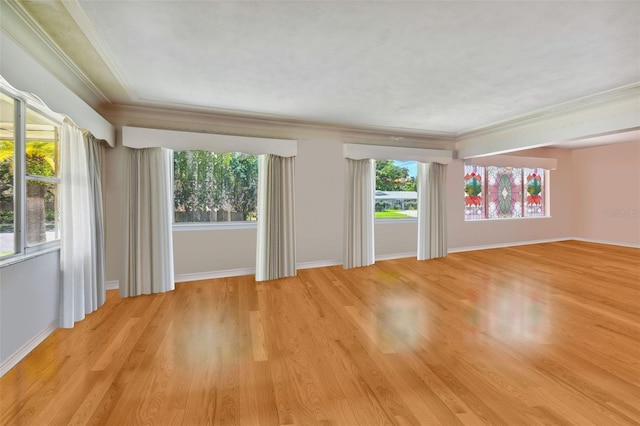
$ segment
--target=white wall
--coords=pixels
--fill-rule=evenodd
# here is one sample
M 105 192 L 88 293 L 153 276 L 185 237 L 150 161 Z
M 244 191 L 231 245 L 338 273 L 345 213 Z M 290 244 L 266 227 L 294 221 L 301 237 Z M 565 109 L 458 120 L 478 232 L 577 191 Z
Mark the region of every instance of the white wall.
M 319 134 L 315 137 L 298 138 L 298 154 L 296 158 L 296 222 L 297 262 L 303 264 L 334 264 L 342 262 L 342 248 L 344 188 L 344 162 L 342 150 L 343 140 L 335 135 L 330 136 Z M 176 275 L 201 274 L 218 271 L 249 270 L 255 268 L 256 229 L 235 229 L 231 230 L 174 231 L 174 258 Z M 107 153 L 106 207 L 107 281 L 118 280 L 122 239 L 120 231 L 123 157 L 125 148 L 119 146 Z M 417 241 L 416 232 L 418 224 L 377 224 L 376 229 L 376 253 L 380 255 L 415 252 Z
M 573 150 L 572 155 L 574 172 L 572 186 L 573 193 L 575 237 L 591 240 L 640 246 L 640 141 Z
M 59 251 L 54 251 L 25 261 L 0 268 L 0 364 L 6 360 L 19 349 L 44 330 L 48 328 L 55 322 L 57 327 L 59 308 L 59 288 L 60 284 L 59 267 Z
M 298 138 L 298 155 L 296 159 L 296 214 L 297 262 L 306 266 L 341 263 L 343 246 L 344 161 L 341 146 L 349 140 L 336 134 L 306 134 Z M 572 182 L 571 151 L 555 149 L 537 149 L 520 152 L 516 155 L 558 158 L 558 169 L 551 173 L 551 199 L 552 217 L 542 219 L 465 222 L 463 214 L 463 161 L 457 160 L 448 166 L 448 218 L 449 248 L 454 249 L 552 239 L 570 238 L 573 234 L 571 186 Z M 233 230 L 174 231 L 174 258 L 176 275 L 192 279 L 222 271 L 248 274 L 255 266 L 256 229 L 237 229 Z M 123 147 L 108 152 L 107 160 L 108 174 L 107 191 L 107 280 L 119 279 L 120 230 L 122 181 Z M 417 222 L 411 223 L 376 223 L 375 228 L 375 255 L 382 258 L 415 255 L 417 242 Z
M 113 126 L 52 75 L 40 64 L 27 53 L 10 37 L 3 31 L 0 35 L 0 73 L 15 89 L 36 95 L 54 112 L 68 115 L 79 127 L 89 129 L 97 138 L 106 140 L 109 144 L 113 145 L 115 138 L 115 132 Z
M 536 149 L 516 152 L 512 155 L 539 157 L 558 158 L 557 170 L 550 171 L 551 218 L 486 220 L 465 222 L 463 209 L 464 197 L 463 187 L 464 165 L 463 160 L 457 160 L 448 166 L 448 224 L 449 250 L 496 245 L 501 245 L 527 241 L 536 241 L 554 239 L 569 238 L 573 236 L 572 214 L 573 210 L 572 201 L 572 172 L 571 151 L 559 149 Z
M 58 319 L 59 281 L 59 251 L 24 259 L 15 264 L 0 266 L 0 365 L 6 366 L 6 362 L 12 359 L 11 355 L 17 350 L 34 343 L 52 330 L 51 324 Z M 79 126 L 88 128 L 98 137 L 114 141 L 114 127 L 59 81 L 37 62 L 12 39 L 3 32 L 0 35 L 0 74 L 13 86 L 17 89 L 37 95 L 54 111 L 69 115 Z

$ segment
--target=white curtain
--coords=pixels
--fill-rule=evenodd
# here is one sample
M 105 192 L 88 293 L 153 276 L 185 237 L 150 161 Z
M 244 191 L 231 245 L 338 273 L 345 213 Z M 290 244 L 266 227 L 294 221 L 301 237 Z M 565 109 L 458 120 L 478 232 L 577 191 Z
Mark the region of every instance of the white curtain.
M 447 256 L 447 221 L 446 198 L 446 180 L 447 166 L 439 163 L 418 163 L 418 256 L 418 260 L 423 260 Z
M 126 236 L 121 267 L 120 296 L 125 297 L 164 292 L 174 289 L 174 276 L 172 230 L 172 151 L 163 148 L 127 149 L 124 176 L 124 185 L 123 198 L 124 212 L 122 233 Z
M 102 305 L 105 300 L 104 273 L 104 258 L 103 245 L 101 188 L 95 184 L 100 181 L 100 160 L 95 145 L 98 141 L 86 139 L 81 130 L 65 121 L 62 127 L 60 139 L 60 195 L 61 261 L 62 281 L 60 301 L 60 326 L 69 328 Z
M 344 253 L 343 265 L 344 269 L 369 265 L 375 263 L 374 248 L 374 203 L 375 181 L 375 161 L 370 159 L 356 160 L 346 158 L 345 187 L 345 208 Z
M 256 282 L 296 275 L 295 251 L 294 183 L 295 157 L 282 157 L 272 154 L 265 154 L 260 156 L 258 185 L 258 223 L 256 273 Z
M 101 140 L 96 139 L 91 133 L 85 130 L 83 133 L 87 151 L 88 163 L 90 199 L 90 204 L 93 208 L 93 219 L 91 223 L 92 269 L 92 279 L 96 284 L 96 302 L 99 307 L 106 301 L 105 280 L 105 250 L 104 227 L 104 215 L 102 195 L 102 167 L 104 155 L 104 148 Z

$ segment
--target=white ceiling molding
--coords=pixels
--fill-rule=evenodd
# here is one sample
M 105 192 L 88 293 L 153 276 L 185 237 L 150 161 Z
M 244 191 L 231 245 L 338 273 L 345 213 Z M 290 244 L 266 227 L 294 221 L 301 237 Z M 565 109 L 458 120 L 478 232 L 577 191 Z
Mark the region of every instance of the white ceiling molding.
M 86 36 L 88 40 L 107 66 L 120 85 L 125 91 L 132 101 L 140 100 L 140 97 L 124 74 L 121 67 L 117 63 L 115 57 L 105 43 L 101 40 L 86 14 L 77 0 L 65 0 L 62 3 L 78 26 Z
M 388 160 L 407 161 L 417 161 L 423 163 L 432 163 L 449 164 L 453 158 L 453 152 L 449 150 L 437 150 L 431 149 L 409 148 L 390 146 L 355 144 L 343 144 L 343 154 L 344 158 L 359 160 L 360 159 Z
M 8 2 L 2 1 L 0 5 L 3 17 L 0 21 L 4 31 L 48 70 L 86 102 L 94 108 L 101 104 L 110 102 L 106 95 L 86 76 L 64 52 L 31 17 L 19 2 Z
M 0 35 L 0 73 L 6 84 L 15 88 L 15 94 L 22 93 L 22 99 L 37 99 L 51 110 L 72 118 L 79 127 L 89 129 L 96 138 L 104 140 L 112 147 L 115 142 L 115 130 L 113 125 L 106 120 L 53 75 L 38 63 L 3 31 Z
M 297 141 L 293 140 L 246 137 L 242 136 L 220 135 L 216 134 L 155 129 L 123 126 L 122 131 L 122 137 L 123 145 L 132 148 L 139 148 L 161 147 L 176 150 L 205 150 L 219 153 L 230 152 L 241 152 L 254 155 L 273 154 L 285 157 L 297 156 Z
M 436 149 L 452 149 L 455 142 L 454 136 L 437 136 L 414 133 L 387 132 L 379 130 L 345 127 L 334 127 L 223 115 L 195 111 L 171 110 L 150 107 L 114 105 L 99 111 L 115 125 L 136 127 L 157 128 L 194 132 L 223 134 L 264 138 L 289 139 L 321 138 L 325 137 L 358 143 L 365 143 Z
M 492 156 L 473 158 L 465 161 L 465 163 L 473 165 L 486 166 L 510 167 L 523 168 L 521 167 L 532 168 L 542 168 L 548 170 L 557 170 L 557 159 L 553 158 L 532 157 L 503 155 L 496 155 Z
M 596 96 L 560 110 L 553 110 L 516 121 L 505 125 L 461 135 L 456 144 L 459 159 L 499 154 L 552 145 L 566 141 L 579 140 L 595 136 L 640 128 L 640 84 L 638 83 L 615 91 L 609 92 L 607 96 Z

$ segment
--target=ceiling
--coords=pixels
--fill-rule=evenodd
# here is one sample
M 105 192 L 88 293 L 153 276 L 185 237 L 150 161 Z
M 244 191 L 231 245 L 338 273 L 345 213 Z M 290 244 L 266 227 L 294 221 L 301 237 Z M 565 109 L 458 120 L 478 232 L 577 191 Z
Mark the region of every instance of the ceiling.
M 369 127 L 457 135 L 640 81 L 640 2 L 588 1 L 551 2 L 349 1 L 68 1 L 23 2 L 22 6 L 88 78 L 106 103 L 153 106 L 358 127 Z

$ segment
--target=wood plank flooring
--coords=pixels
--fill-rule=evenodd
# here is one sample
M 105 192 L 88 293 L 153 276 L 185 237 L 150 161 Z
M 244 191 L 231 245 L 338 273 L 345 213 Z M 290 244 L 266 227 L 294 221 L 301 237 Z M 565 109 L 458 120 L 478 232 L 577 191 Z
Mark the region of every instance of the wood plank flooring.
M 271 425 L 415 425 L 516 425 L 521 424 L 640 425 L 640 250 L 572 241 L 452 254 L 445 258 L 419 262 L 407 259 L 380 262 L 370 267 L 346 270 L 338 266 L 298 271 L 297 277 L 256 284 L 250 276 L 178 284 L 175 292 L 125 299 L 110 291 L 106 305 L 69 330 L 60 328 L 0 380 L 0 424 L 24 425 L 109 424 L 199 425 L 204 424 Z

